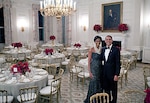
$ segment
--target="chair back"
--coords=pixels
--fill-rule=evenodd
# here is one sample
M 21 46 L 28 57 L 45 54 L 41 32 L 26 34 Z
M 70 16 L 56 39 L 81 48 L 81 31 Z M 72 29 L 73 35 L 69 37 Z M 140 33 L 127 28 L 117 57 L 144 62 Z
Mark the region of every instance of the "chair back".
M 50 64 L 46 69 L 47 72 L 51 75 L 56 75 L 57 68 L 54 64 Z
M 20 101 L 21 103 L 26 102 L 30 102 L 37 103 L 38 93 L 38 87 L 37 86 L 34 86 L 30 87 L 22 88 L 19 90 L 20 94 Z
M 55 94 L 60 92 L 61 82 L 61 77 L 54 79 L 51 83 L 51 95 Z
M 124 94 L 124 101 L 123 99 L 124 103 L 144 103 L 145 93 L 141 91 L 137 90 L 127 90 L 129 91 L 125 91 Z
M 150 77 L 150 67 L 146 66 L 147 67 L 143 67 L 143 73 L 145 85 L 145 90 L 148 86 L 147 83 L 148 79 L 146 78 Z
M 106 93 L 97 93 L 93 95 L 90 97 L 90 103 L 109 103 L 109 95 Z
M 7 103 L 8 102 L 7 91 L 5 90 L 0 90 L 0 103 Z
M 63 77 L 62 76 L 64 72 L 64 69 L 60 68 L 58 74 L 59 77 Z

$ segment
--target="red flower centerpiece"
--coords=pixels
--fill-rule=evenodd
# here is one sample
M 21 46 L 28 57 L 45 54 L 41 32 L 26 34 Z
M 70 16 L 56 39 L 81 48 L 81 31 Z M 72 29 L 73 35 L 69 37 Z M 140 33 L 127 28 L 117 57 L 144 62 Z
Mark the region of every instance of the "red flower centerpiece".
M 46 55 L 51 54 L 52 56 L 53 50 L 54 49 L 45 49 L 44 51 Z
M 93 28 L 93 30 L 97 32 L 101 31 L 102 28 L 101 25 L 97 24 L 95 24 Z
M 80 45 L 82 44 L 76 43 L 75 42 L 74 47 L 78 48 L 82 46 Z
M 120 32 L 125 31 L 129 30 L 128 29 L 128 28 L 127 24 L 120 24 L 118 27 L 118 29 Z
M 57 38 L 53 35 L 51 35 L 50 38 L 50 40 L 55 40 Z
M 51 41 L 52 39 L 52 45 L 54 45 L 54 40 L 57 38 L 53 35 L 51 35 L 50 38 Z
M 18 42 L 10 44 L 15 47 L 13 48 L 18 47 L 16 48 L 22 47 L 22 43 L 21 42 Z
M 11 71 L 13 74 L 18 73 L 25 74 L 26 72 L 30 72 L 31 71 L 28 66 L 28 62 L 19 62 L 17 63 L 12 65 L 11 67 Z

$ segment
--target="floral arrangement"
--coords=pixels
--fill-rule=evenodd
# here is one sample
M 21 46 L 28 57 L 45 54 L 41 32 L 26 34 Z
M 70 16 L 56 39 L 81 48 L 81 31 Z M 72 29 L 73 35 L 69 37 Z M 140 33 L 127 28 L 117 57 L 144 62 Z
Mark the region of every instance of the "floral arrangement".
M 77 47 L 75 48 L 81 47 L 81 44 L 77 43 L 76 44 L 75 42 L 74 47 Z
M 30 72 L 31 71 L 28 66 L 28 62 L 19 62 L 17 63 L 12 65 L 11 67 L 11 71 L 13 74 L 18 73 L 25 74 L 26 72 Z
M 122 32 L 123 31 L 127 31 L 128 29 L 128 28 L 127 24 L 121 24 L 118 26 L 118 30 Z
M 15 47 L 13 48 L 18 47 L 16 48 L 22 47 L 22 43 L 21 42 L 18 42 L 10 44 Z
M 53 35 L 51 35 L 50 38 L 50 40 L 55 40 L 57 38 Z
M 51 54 L 53 53 L 53 49 L 45 49 L 44 51 L 46 55 Z
M 144 103 L 150 103 L 150 89 L 149 88 L 143 91 L 146 93 L 147 93 L 145 99 L 144 98 Z
M 95 24 L 93 28 L 93 30 L 97 32 L 101 31 L 102 28 L 101 25 L 97 24 Z

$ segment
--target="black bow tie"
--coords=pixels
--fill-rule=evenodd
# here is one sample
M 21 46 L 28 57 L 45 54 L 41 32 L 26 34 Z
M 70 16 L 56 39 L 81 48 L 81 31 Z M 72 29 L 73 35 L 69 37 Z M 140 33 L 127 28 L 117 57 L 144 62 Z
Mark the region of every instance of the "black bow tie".
M 109 45 L 107 48 L 106 46 L 106 49 L 110 49 Z

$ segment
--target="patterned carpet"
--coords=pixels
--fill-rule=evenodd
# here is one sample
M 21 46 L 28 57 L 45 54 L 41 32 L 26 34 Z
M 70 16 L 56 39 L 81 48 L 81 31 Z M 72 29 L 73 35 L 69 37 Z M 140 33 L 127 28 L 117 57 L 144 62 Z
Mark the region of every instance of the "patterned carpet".
M 79 86 L 77 88 L 77 82 L 75 77 L 73 82 L 70 81 L 70 77 L 69 73 L 67 73 L 65 72 L 62 78 L 61 92 L 61 96 L 60 103 L 83 103 L 83 102 L 86 97 L 88 88 L 89 80 L 87 80 L 85 86 L 84 84 L 84 88 L 81 83 L 82 82 L 79 82 Z M 118 102 L 116 103 L 121 103 L 122 99 L 123 99 L 123 95 L 124 91 L 129 90 L 138 90 L 143 91 L 144 89 L 144 85 L 143 70 L 142 68 L 146 65 L 150 66 L 150 64 L 146 64 L 138 63 L 136 68 L 132 69 L 129 70 L 128 75 L 128 81 L 127 86 L 125 85 L 124 80 L 123 78 L 123 84 L 122 89 L 118 83 Z

